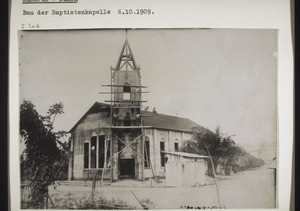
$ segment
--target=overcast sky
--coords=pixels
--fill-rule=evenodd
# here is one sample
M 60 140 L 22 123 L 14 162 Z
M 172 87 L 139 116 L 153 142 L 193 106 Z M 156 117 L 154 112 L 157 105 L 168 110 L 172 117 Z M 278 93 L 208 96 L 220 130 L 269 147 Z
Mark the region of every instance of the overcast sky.
M 186 29 L 164 30 L 128 30 L 127 37 L 137 64 L 141 66 L 142 85 L 148 86 L 149 94 L 144 94 L 143 99 L 149 101 L 143 105 L 149 105 L 151 110 L 154 106 L 158 112 L 188 118 L 213 131 L 219 126 L 223 134 L 234 135 L 235 142 L 249 150 L 256 151 L 261 146 L 267 154 L 276 149 L 276 120 L 277 112 L 276 107 L 277 45 L 277 30 L 219 29 Z M 65 114 L 56 119 L 55 126 L 56 130 L 69 130 L 96 101 L 102 102 L 109 100 L 109 96 L 99 95 L 98 91 L 110 91 L 101 85 L 110 83 L 110 67 L 115 66 L 126 37 L 125 30 L 77 30 L 73 31 L 41 31 L 21 32 L 19 41 L 20 77 L 20 99 L 31 100 L 36 106 L 39 113 L 44 115 L 51 104 L 63 101 Z

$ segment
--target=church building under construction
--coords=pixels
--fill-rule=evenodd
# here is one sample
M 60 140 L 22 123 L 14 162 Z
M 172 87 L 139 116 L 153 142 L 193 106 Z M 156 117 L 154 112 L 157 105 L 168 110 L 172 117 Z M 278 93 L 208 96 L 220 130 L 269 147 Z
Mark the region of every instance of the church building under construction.
M 203 128 L 189 119 L 157 113 L 155 110 L 149 112 L 142 104 L 146 102 L 143 98 L 143 94 L 147 93 L 147 87 L 142 85 L 141 80 L 141 70 L 135 60 L 131 48 L 126 40 L 115 67 L 111 69 L 111 80 L 109 85 L 102 85 L 110 88 L 110 92 L 101 92 L 110 98 L 105 103 L 95 102 L 90 108 L 73 127 L 70 131 L 71 135 L 71 154 L 69 162 L 69 172 L 68 176 L 70 180 L 83 179 L 108 179 L 113 182 L 122 179 L 129 178 L 139 180 L 144 180 L 151 177 L 165 177 L 165 152 L 178 152 L 185 141 L 190 140 L 193 134 L 192 129 L 196 127 Z

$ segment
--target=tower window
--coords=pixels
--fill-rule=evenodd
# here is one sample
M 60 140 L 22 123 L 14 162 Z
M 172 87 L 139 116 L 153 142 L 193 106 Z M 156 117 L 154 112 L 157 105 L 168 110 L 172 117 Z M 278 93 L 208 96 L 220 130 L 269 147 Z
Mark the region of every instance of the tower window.
M 123 92 L 130 92 L 131 90 L 130 84 L 129 83 L 125 83 L 124 87 L 123 88 Z
M 123 89 L 123 100 L 130 100 L 130 96 L 131 88 L 129 83 L 125 83 Z

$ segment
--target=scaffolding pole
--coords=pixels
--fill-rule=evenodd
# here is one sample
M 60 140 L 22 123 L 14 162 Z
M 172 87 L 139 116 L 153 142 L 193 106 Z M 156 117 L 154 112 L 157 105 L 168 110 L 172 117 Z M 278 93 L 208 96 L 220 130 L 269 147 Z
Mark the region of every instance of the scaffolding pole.
M 109 142 L 109 138 L 108 140 L 105 140 L 105 148 L 104 152 L 105 154 L 104 159 L 104 163 L 102 171 L 101 179 L 100 186 L 101 187 L 103 183 L 103 179 L 105 172 L 107 164 L 107 146 Z
M 113 145 L 112 132 L 111 125 L 112 127 L 113 115 L 112 107 L 113 93 L 113 87 L 111 86 L 110 89 L 111 87 L 111 95 L 110 93 L 111 100 L 110 107 L 111 105 L 110 112 L 110 124 L 109 133 L 111 142 L 110 143 L 110 155 L 112 159 L 113 151 Z M 110 181 L 113 182 L 113 158 L 110 163 L 111 163 L 110 166 Z M 111 85 L 112 85 L 113 81 L 112 74 L 113 69 L 111 66 L 110 70 L 111 68 Z
M 154 179 L 155 175 L 154 177 L 154 171 L 152 167 L 151 160 L 149 158 L 148 153 L 147 155 L 147 150 L 145 150 L 146 148 L 145 143 L 144 146 L 143 151 L 145 151 L 146 153 L 146 158 L 147 166 L 150 166 L 152 173 Z M 143 127 L 142 128 L 143 140 L 145 140 L 145 135 L 144 126 L 145 128 L 143 120 L 141 117 L 141 123 Z M 143 178 L 145 178 L 145 177 L 144 173 L 145 173 L 143 170 Z M 145 168 L 144 163 L 143 161 L 143 169 Z M 152 186 L 152 178 L 151 180 L 151 188 Z
M 105 163 L 102 170 L 101 183 L 102 184 L 106 169 L 110 167 L 110 178 L 112 183 L 116 175 L 114 175 L 115 160 L 117 163 L 119 155 L 124 149 L 128 148 L 134 153 L 138 156 L 142 158 L 142 170 L 143 182 L 145 178 L 144 169 L 145 157 L 144 153 L 145 141 L 144 128 L 150 128 L 152 127 L 147 127 L 142 124 L 142 126 L 114 126 L 114 122 L 115 118 L 113 117 L 114 109 L 131 109 L 137 108 L 142 109 L 142 102 L 148 102 L 141 100 L 141 93 L 150 93 L 147 91 L 142 91 L 142 88 L 147 88 L 147 86 L 141 86 L 141 82 L 139 80 L 139 84 L 131 85 L 128 86 L 119 84 L 119 74 L 117 79 L 115 76 L 116 72 L 121 70 L 124 65 L 125 67 L 125 75 L 127 73 L 129 66 L 133 69 L 139 71 L 139 67 L 135 67 L 135 63 L 132 59 L 134 68 L 130 63 L 132 53 L 128 44 L 125 43 L 120 55 L 116 68 L 110 67 L 110 78 L 111 76 L 110 84 L 106 85 L 100 85 L 103 87 L 110 87 L 110 91 L 99 92 L 99 94 L 110 94 L 110 100 L 104 100 L 110 104 L 110 121 L 108 127 L 102 127 L 109 129 L 108 134 L 109 138 L 106 143 L 104 151 L 105 151 Z M 135 137 L 133 141 L 127 144 L 121 139 L 114 134 L 119 129 L 127 129 L 129 128 L 136 129 L 139 133 L 141 128 L 142 133 L 136 137 Z M 130 93 L 135 93 L 135 99 L 129 100 L 119 100 L 119 94 L 125 93 L 120 91 L 125 87 L 130 87 L 137 88 L 135 92 L 131 89 Z M 139 150 L 135 151 L 130 145 L 140 139 L 142 135 L 142 141 L 141 145 L 142 153 L 142 157 L 139 153 Z M 125 147 L 120 151 L 113 146 L 117 143 L 113 143 L 119 140 L 125 144 Z M 131 120 L 136 121 L 141 121 L 144 116 L 140 115 L 140 120 L 135 116 L 136 118 L 131 114 Z M 110 152 L 109 158 L 107 158 L 108 143 L 110 143 Z M 115 107 L 117 103 L 121 103 L 122 106 Z M 107 166 L 107 162 L 110 162 L 110 166 Z M 139 98 L 136 98 L 137 94 Z M 129 105 L 131 102 L 132 106 Z M 138 113 L 136 109 L 136 113 Z M 141 110 L 139 113 L 141 114 Z M 113 151 L 116 150 L 116 152 Z
M 132 148 L 128 146 L 129 149 L 137 155 L 141 157 L 142 159 L 142 156 L 133 149 Z M 124 141 L 114 134 L 116 138 L 122 142 L 126 147 L 127 145 Z M 139 139 L 137 137 L 136 140 L 133 141 L 136 141 Z M 140 137 L 140 136 L 139 135 L 139 137 Z M 131 143 L 130 142 L 130 144 L 131 144 Z M 121 151 L 120 150 L 120 152 L 121 152 Z
M 112 156 L 111 157 L 108 161 L 111 161 L 113 158 L 114 157 L 121 153 L 124 149 L 130 147 L 130 145 L 137 141 L 139 137 L 140 138 L 143 134 L 140 135 L 127 145 L 121 150 L 119 151 L 118 152 L 116 155 Z M 116 135 L 115 136 L 118 138 Z
M 142 148 L 141 146 L 142 150 L 142 179 L 144 183 L 145 179 L 145 175 L 144 172 L 145 174 L 144 168 L 144 164 L 145 160 L 144 156 L 145 150 L 144 149 L 145 145 L 144 140 L 145 142 L 145 136 L 143 131 L 142 132 L 143 136 L 142 137 Z M 141 129 L 143 130 L 143 128 Z

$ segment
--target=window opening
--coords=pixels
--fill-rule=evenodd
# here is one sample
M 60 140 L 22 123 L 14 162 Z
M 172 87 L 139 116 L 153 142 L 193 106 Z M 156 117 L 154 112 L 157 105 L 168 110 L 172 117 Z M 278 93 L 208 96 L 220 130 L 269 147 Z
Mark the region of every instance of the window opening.
M 98 168 L 103 168 L 104 164 L 105 156 L 105 137 L 104 135 L 100 135 L 98 140 L 99 144 L 98 155 Z
M 177 138 L 174 144 L 174 148 L 175 152 L 178 152 L 179 150 L 178 143 Z
M 97 138 L 98 137 L 95 136 L 91 137 L 91 147 L 90 151 L 91 157 L 91 161 L 90 168 L 96 168 L 96 159 L 97 153 L 96 155 L 97 149 Z
M 161 167 L 164 167 L 165 165 L 165 160 L 164 157 L 165 159 L 165 154 L 161 152 L 165 150 L 165 145 L 164 141 L 161 141 L 160 144 L 160 152 L 161 160 L 160 158 L 161 163 Z
M 130 100 L 130 96 L 131 88 L 129 83 L 125 83 L 123 89 L 123 100 Z
M 145 168 L 149 168 L 150 166 L 150 143 L 148 137 L 146 137 L 145 142 L 144 157 L 145 162 L 144 165 Z
M 84 168 L 89 168 L 89 164 L 88 166 L 89 160 L 89 144 L 90 143 L 86 142 L 84 144 Z

